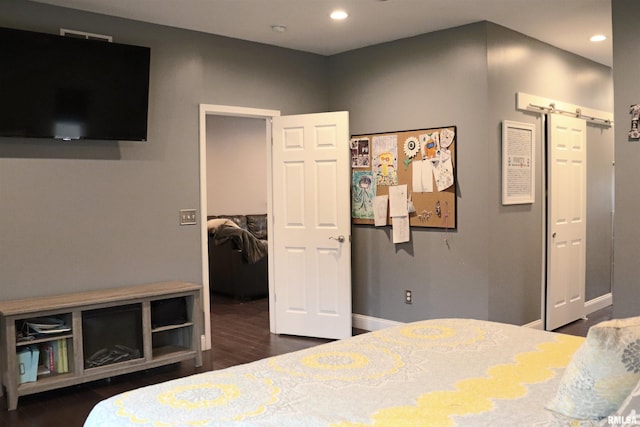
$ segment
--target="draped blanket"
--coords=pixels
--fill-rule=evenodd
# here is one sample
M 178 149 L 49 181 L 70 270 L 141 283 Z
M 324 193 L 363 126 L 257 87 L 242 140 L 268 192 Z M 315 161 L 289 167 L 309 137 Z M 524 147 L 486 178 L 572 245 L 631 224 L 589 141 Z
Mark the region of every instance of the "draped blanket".
M 253 264 L 259 261 L 268 254 L 267 241 L 256 238 L 253 234 L 246 230 L 234 226 L 222 225 L 214 231 L 212 230 L 215 245 L 220 245 L 230 240 L 232 242 L 234 249 L 241 251 L 246 261 Z

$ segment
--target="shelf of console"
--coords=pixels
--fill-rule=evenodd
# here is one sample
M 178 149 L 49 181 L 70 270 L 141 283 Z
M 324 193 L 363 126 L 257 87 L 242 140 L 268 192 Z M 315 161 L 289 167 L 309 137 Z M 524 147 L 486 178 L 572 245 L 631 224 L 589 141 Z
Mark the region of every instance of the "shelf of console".
M 17 407 L 18 397 L 148 369 L 193 359 L 196 366 L 202 366 L 202 352 L 200 346 L 203 316 L 201 299 L 202 287 L 198 284 L 175 281 L 54 296 L 10 301 L 0 301 L 0 385 L 4 386 L 7 396 L 7 408 L 14 411 Z M 99 309 L 119 308 L 123 306 L 139 306 L 142 357 L 96 367 L 86 367 L 83 350 L 83 313 Z M 69 372 L 44 374 L 37 377 L 35 381 L 19 383 L 19 372 L 18 351 L 29 345 L 35 346 L 49 343 L 63 338 L 69 342 L 67 359 Z M 16 325 L 28 319 L 52 315 L 60 315 L 72 320 L 71 330 L 59 336 L 39 338 L 29 341 L 18 341 Z M 185 297 L 189 320 L 182 324 L 151 327 L 151 301 Z M 158 333 L 163 334 L 163 343 L 154 346 L 153 339 Z M 0 386 L 0 397 L 3 391 Z

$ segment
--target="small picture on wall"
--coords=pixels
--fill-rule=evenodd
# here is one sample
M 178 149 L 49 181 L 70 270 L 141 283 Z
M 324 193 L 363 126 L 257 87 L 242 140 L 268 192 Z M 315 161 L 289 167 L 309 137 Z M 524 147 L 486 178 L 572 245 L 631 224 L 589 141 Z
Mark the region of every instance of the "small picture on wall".
M 352 168 L 370 168 L 370 142 L 369 138 L 354 138 L 350 140 L 351 160 Z
M 352 199 L 352 218 L 369 219 L 374 220 L 373 200 L 376 195 L 376 184 L 371 171 L 353 171 L 352 180 L 352 187 L 351 191 Z
M 373 137 L 373 169 L 376 179 L 376 185 L 387 186 L 397 185 L 398 181 L 397 160 L 398 156 L 397 135 L 385 135 L 383 136 L 377 136 Z
M 504 120 L 502 126 L 502 205 L 527 204 L 535 203 L 535 125 L 526 123 Z

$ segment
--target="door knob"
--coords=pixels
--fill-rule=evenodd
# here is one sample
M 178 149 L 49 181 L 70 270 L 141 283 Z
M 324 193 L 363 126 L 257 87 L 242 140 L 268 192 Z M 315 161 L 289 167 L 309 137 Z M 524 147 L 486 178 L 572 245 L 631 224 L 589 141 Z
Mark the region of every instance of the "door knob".
M 332 236 L 328 238 L 331 239 L 339 241 L 337 242 L 343 243 L 345 241 L 345 237 L 342 235 L 337 236 L 339 237 L 334 237 Z

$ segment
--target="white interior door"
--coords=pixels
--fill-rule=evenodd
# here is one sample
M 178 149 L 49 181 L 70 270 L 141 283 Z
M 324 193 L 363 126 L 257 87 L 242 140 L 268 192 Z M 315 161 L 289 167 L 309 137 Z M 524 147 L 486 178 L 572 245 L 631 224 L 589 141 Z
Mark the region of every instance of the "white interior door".
M 304 115 L 273 117 L 272 144 L 272 229 L 269 233 L 272 301 L 276 301 L 272 316 L 272 331 L 276 333 L 339 339 L 351 336 L 351 270 L 349 128 L 347 111 Z
M 546 319 L 545 326 L 547 330 L 552 330 L 578 319 L 584 316 L 586 256 L 586 122 L 580 119 L 550 113 L 548 135 L 548 182 L 547 259 Z

